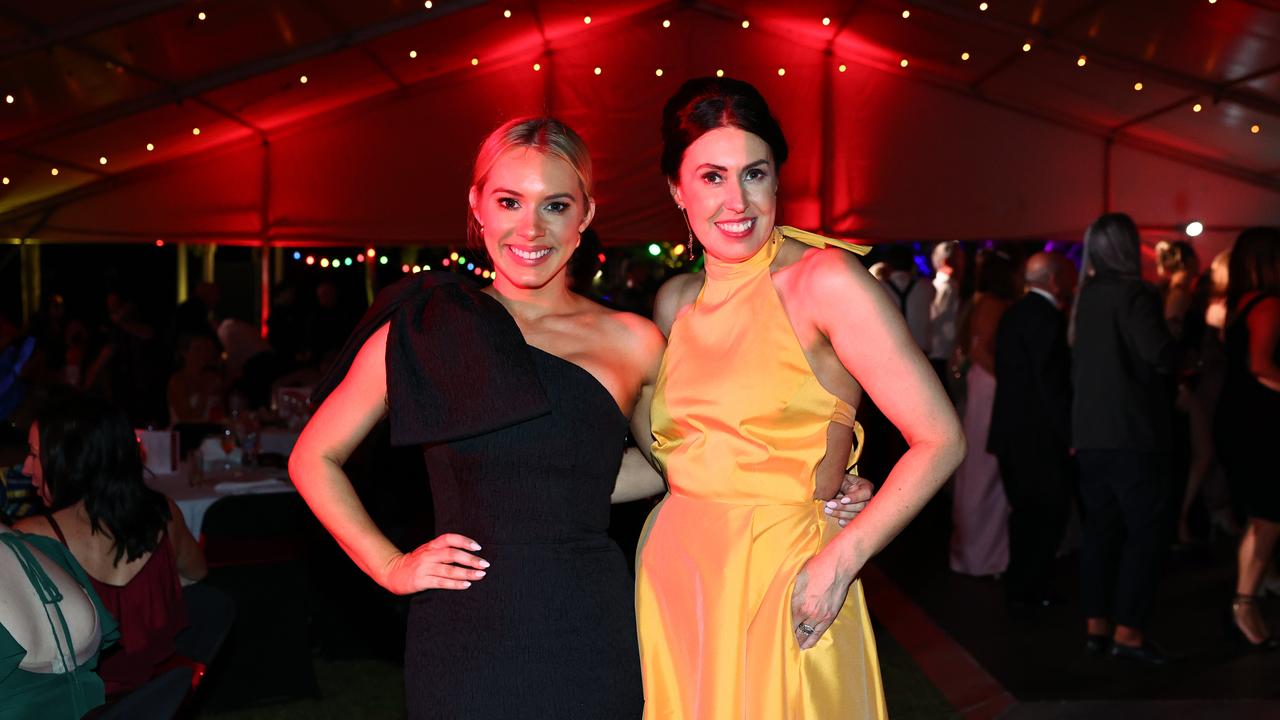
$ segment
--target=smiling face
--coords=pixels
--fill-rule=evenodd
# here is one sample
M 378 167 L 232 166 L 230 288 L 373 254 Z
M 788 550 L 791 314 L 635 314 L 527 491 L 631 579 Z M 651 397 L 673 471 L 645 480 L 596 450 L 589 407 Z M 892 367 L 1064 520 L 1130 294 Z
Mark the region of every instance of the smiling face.
M 496 270 L 495 286 L 500 290 L 505 286 L 526 289 L 542 288 L 558 276 L 563 281 L 563 270 L 595 212 L 594 201 L 586 198 L 579 177 L 571 165 L 563 159 L 526 147 L 515 147 L 501 154 L 488 172 L 482 187 L 472 186 L 470 193 L 470 206 L 481 227 L 484 243 Z
M 679 170 L 678 181 L 670 187 L 677 204 L 685 208 L 693 231 L 708 255 L 725 262 L 740 262 L 753 256 L 763 245 L 773 230 L 776 212 L 777 176 L 773 155 L 767 143 L 755 134 L 734 127 L 720 127 L 704 133 L 686 148 Z

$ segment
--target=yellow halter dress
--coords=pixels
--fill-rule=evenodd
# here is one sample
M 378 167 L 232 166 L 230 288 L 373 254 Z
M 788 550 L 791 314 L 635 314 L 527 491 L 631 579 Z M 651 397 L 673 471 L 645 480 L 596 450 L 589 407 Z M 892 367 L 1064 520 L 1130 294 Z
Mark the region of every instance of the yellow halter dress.
M 873 635 L 860 582 L 855 581 L 835 622 L 812 649 L 799 651 L 789 602 L 797 572 L 841 529 L 813 498 L 816 468 L 826 452 L 826 431 L 833 420 L 849 423 L 848 407 L 818 383 L 771 280 L 770 266 L 787 236 L 816 247 L 834 246 L 861 253 L 867 249 L 780 226 L 756 255 L 740 264 L 724 264 L 707 257 L 705 284 L 696 301 L 673 326 L 652 404 L 653 453 L 665 469 L 670 491 L 648 519 L 638 552 L 636 605 L 647 718 L 681 720 L 887 718 Z

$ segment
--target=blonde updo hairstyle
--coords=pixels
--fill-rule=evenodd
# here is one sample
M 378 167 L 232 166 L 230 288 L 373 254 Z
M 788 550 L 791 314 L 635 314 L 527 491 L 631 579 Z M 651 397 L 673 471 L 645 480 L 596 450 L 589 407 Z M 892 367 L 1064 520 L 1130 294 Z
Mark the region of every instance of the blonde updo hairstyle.
M 474 163 L 472 187 L 477 193 L 481 192 L 495 163 L 507 151 L 518 148 L 525 148 L 562 160 L 574 169 L 579 181 L 584 209 L 588 207 L 593 197 L 593 175 L 591 159 L 585 143 L 579 135 L 566 124 L 554 118 L 529 116 L 507 121 L 489 134 L 481 144 Z M 472 209 L 468 214 L 468 245 L 484 251 L 482 228 Z

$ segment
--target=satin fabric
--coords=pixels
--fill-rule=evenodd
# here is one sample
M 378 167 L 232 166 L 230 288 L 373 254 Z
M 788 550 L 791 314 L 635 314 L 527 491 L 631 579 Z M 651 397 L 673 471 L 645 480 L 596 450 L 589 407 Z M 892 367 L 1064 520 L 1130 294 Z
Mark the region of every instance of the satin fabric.
M 653 454 L 665 468 L 670 491 L 651 515 L 642 534 L 637 566 L 637 613 L 647 718 L 742 719 L 886 718 L 874 639 L 860 581 L 854 583 L 835 622 L 814 648 L 800 652 L 789 603 L 796 574 L 840 529 L 813 499 L 816 468 L 824 456 L 829 422 L 851 420 L 849 408 L 818 384 L 774 287 L 769 268 L 787 236 L 816 247 L 836 246 L 860 253 L 866 249 L 779 226 L 757 254 L 741 264 L 723 264 L 707 258 L 706 280 L 698 299 L 673 326 L 652 404 Z

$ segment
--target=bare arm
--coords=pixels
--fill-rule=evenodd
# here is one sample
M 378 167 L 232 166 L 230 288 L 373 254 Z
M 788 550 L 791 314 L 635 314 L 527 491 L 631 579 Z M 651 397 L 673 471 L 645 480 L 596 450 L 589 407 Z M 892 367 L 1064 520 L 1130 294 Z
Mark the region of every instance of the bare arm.
M 167 529 L 175 553 L 177 567 L 180 575 L 187 580 L 196 581 L 202 580 L 207 574 L 208 570 L 205 556 L 196 539 L 189 529 L 181 512 L 172 499 L 168 499 L 170 518 Z
M 637 447 L 626 450 L 611 499 L 611 503 L 620 503 L 654 496 L 666 490 L 665 482 L 651 454 L 652 438 L 650 409 L 665 347 L 665 338 L 648 320 L 642 320 L 635 340 L 635 352 L 643 371 L 643 380 L 630 419 L 630 430 Z
M 461 549 L 480 550 L 475 541 L 456 535 L 443 535 L 411 553 L 403 555 L 376 526 L 362 505 L 342 466 L 361 441 L 387 412 L 385 359 L 388 327 L 384 325 L 364 344 L 343 381 L 320 406 L 299 436 L 289 460 L 289 474 L 300 494 L 341 547 L 366 574 L 392 593 L 407 594 L 426 589 L 464 589 L 483 576 L 487 563 Z M 467 565 L 476 570 L 456 567 L 453 563 Z
M 885 547 L 925 505 L 963 459 L 965 444 L 958 418 L 935 374 L 910 334 L 900 314 L 860 263 L 847 253 L 831 250 L 815 254 L 811 278 L 803 286 L 813 294 L 806 306 L 821 309 L 816 322 L 831 343 L 839 359 L 907 440 L 909 447 L 865 509 L 806 565 L 796 580 L 792 605 L 795 622 L 817 629 L 810 633 L 796 632 L 802 649 L 812 647 L 837 615 L 849 586 L 869 559 Z M 846 299 L 838 306 L 816 300 L 831 297 Z M 843 307 L 861 308 L 854 323 Z

